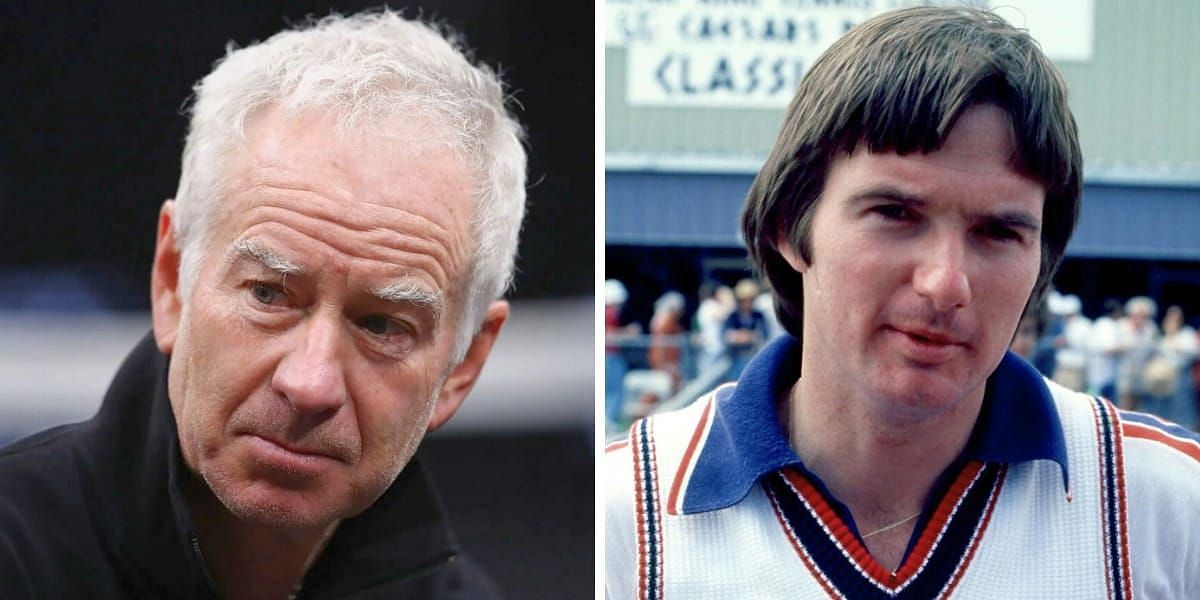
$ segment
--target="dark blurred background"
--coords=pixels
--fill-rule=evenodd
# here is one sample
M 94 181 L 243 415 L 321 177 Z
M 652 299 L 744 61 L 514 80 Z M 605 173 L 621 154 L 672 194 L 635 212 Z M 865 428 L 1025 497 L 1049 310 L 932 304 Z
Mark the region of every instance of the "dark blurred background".
M 0 62 L 5 73 L 0 151 L 0 268 L 39 277 L 74 278 L 87 295 L 61 297 L 62 302 L 88 302 L 116 310 L 145 310 L 155 219 L 160 203 L 175 192 L 186 122 L 180 112 L 193 84 L 209 71 L 231 40 L 240 45 L 264 39 L 288 24 L 337 11 L 350 12 L 379 5 L 369 2 L 273 1 L 253 2 L 17 2 L 0 5 Z M 507 75 L 529 134 L 530 210 L 522 243 L 516 298 L 591 294 L 593 288 L 594 22 L 590 4 L 579 11 L 548 0 L 513 2 L 446 2 L 430 0 L 406 12 L 437 17 L 463 32 L 480 59 Z M 0 307 L 25 307 L 21 296 L 36 290 L 0 291 Z
M 57 422 L 86 418 L 94 411 L 117 363 L 149 326 L 147 293 L 158 207 L 175 192 L 187 119 L 180 113 L 192 87 L 225 52 L 226 44 L 246 45 L 308 18 L 378 7 L 379 3 L 294 1 L 153 3 L 122 0 L 103 2 L 7 2 L 0 5 L 0 70 L 4 75 L 0 125 L 0 444 Z M 594 227 L 594 6 L 543 0 L 500 2 L 427 1 L 416 4 L 392 3 L 390 7 L 443 21 L 464 34 L 480 60 L 505 73 L 529 136 L 529 211 L 522 236 L 512 318 L 477 389 L 450 427 L 428 439 L 422 454 L 441 487 L 463 542 L 513 598 L 589 597 L 593 589 L 593 452 L 592 448 Z

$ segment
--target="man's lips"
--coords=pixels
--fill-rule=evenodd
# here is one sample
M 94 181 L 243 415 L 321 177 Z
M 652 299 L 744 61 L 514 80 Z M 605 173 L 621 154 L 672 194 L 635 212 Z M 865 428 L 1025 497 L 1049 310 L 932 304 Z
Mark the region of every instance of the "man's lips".
M 889 331 L 893 333 L 897 339 L 901 353 L 914 362 L 933 365 L 946 362 L 954 358 L 961 351 L 965 349 L 966 345 L 962 339 L 948 332 L 916 327 L 888 327 Z
M 314 449 L 310 449 L 293 444 L 281 439 L 271 436 L 258 436 L 263 439 L 276 445 L 290 452 L 298 454 L 335 459 L 337 458 L 329 453 Z
M 267 454 L 285 462 L 315 465 L 328 461 L 342 462 L 342 458 L 327 450 L 302 446 L 274 436 L 269 435 L 247 434 L 251 441 Z
M 947 346 L 952 345 L 964 345 L 964 342 L 950 333 L 921 328 L 903 327 L 892 327 L 897 331 L 906 335 L 922 343 Z

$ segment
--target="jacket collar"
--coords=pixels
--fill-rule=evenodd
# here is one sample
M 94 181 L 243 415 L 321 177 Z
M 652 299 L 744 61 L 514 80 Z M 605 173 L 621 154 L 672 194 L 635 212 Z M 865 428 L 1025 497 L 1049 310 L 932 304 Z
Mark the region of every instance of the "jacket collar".
M 183 482 L 193 476 L 182 460 L 176 425 L 167 394 L 167 371 L 170 358 L 158 352 L 151 335 L 146 336 L 126 359 L 109 389 L 97 417 L 89 425 L 98 493 L 105 498 L 98 503 L 127 567 L 146 580 L 151 595 L 204 596 L 211 594 L 211 583 L 194 541 L 195 529 L 183 492 Z M 452 560 L 459 550 L 440 501 L 425 470 L 415 457 L 382 496 L 362 514 L 343 521 L 304 579 L 306 595 L 339 595 L 427 569 Z
M 791 447 L 776 414 L 776 400 L 790 388 L 799 377 L 800 345 L 793 337 L 784 336 L 769 344 L 747 365 L 736 385 L 719 388 L 715 394 L 712 424 L 687 485 L 682 506 L 683 513 L 695 513 L 726 508 L 742 500 L 760 477 L 785 467 L 804 465 Z M 1065 487 L 1067 483 L 1067 456 L 1062 426 L 1049 389 L 1040 374 L 1017 355 L 1007 352 L 987 382 L 981 412 L 963 453 L 964 458 L 1007 463 L 1049 459 L 1060 466 Z

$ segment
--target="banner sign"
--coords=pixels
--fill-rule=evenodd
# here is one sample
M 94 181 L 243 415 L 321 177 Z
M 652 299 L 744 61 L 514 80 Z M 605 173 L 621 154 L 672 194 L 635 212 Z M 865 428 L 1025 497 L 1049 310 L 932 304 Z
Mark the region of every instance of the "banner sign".
M 913 5 L 967 5 L 993 10 L 1020 28 L 1027 29 L 1051 59 L 1063 61 L 1090 61 L 1092 54 L 1093 0 L 979 0 L 973 1 L 859 0 L 608 0 L 606 4 L 606 45 L 626 47 L 626 100 L 630 105 L 748 108 L 783 108 L 789 102 L 801 76 L 829 45 L 853 26 L 882 12 Z

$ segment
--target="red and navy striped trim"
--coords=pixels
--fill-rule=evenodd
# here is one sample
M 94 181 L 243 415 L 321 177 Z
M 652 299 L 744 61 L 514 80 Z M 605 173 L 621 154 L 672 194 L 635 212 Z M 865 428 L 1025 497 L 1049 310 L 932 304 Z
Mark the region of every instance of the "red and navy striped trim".
M 1121 423 L 1116 410 L 1109 401 L 1097 397 L 1091 397 L 1098 443 L 1101 491 L 1101 506 L 1104 541 L 1106 579 L 1108 583 L 1108 598 L 1115 600 L 1130 600 L 1132 596 L 1132 585 L 1130 572 L 1123 447 L 1121 431 Z
M 787 469 L 765 478 L 763 483 L 781 525 L 801 560 L 831 597 L 859 599 L 928 599 L 945 597 L 953 590 L 970 563 L 995 507 L 1006 470 L 1002 464 L 971 461 L 963 468 L 928 520 L 912 550 L 895 572 L 889 572 L 873 559 L 861 541 L 840 518 L 816 486 L 799 470 Z
M 668 515 L 678 515 L 682 513 L 681 502 L 681 493 L 685 487 L 685 480 L 689 478 L 691 473 L 695 466 L 694 460 L 698 455 L 697 451 L 710 426 L 713 404 L 713 400 L 711 396 L 706 403 L 696 426 L 690 439 L 675 475 L 668 499 Z
M 1181 426 L 1164 420 L 1152 415 L 1141 413 L 1120 411 L 1119 415 L 1122 432 L 1125 438 L 1135 438 L 1149 440 L 1166 446 L 1187 456 L 1200 463 L 1200 435 Z
M 637 503 L 636 521 L 638 549 L 638 598 L 645 600 L 658 600 L 662 598 L 662 540 L 659 483 L 653 434 L 651 426 L 652 419 L 646 418 L 635 424 L 631 429 L 630 441 L 633 447 L 633 461 Z

